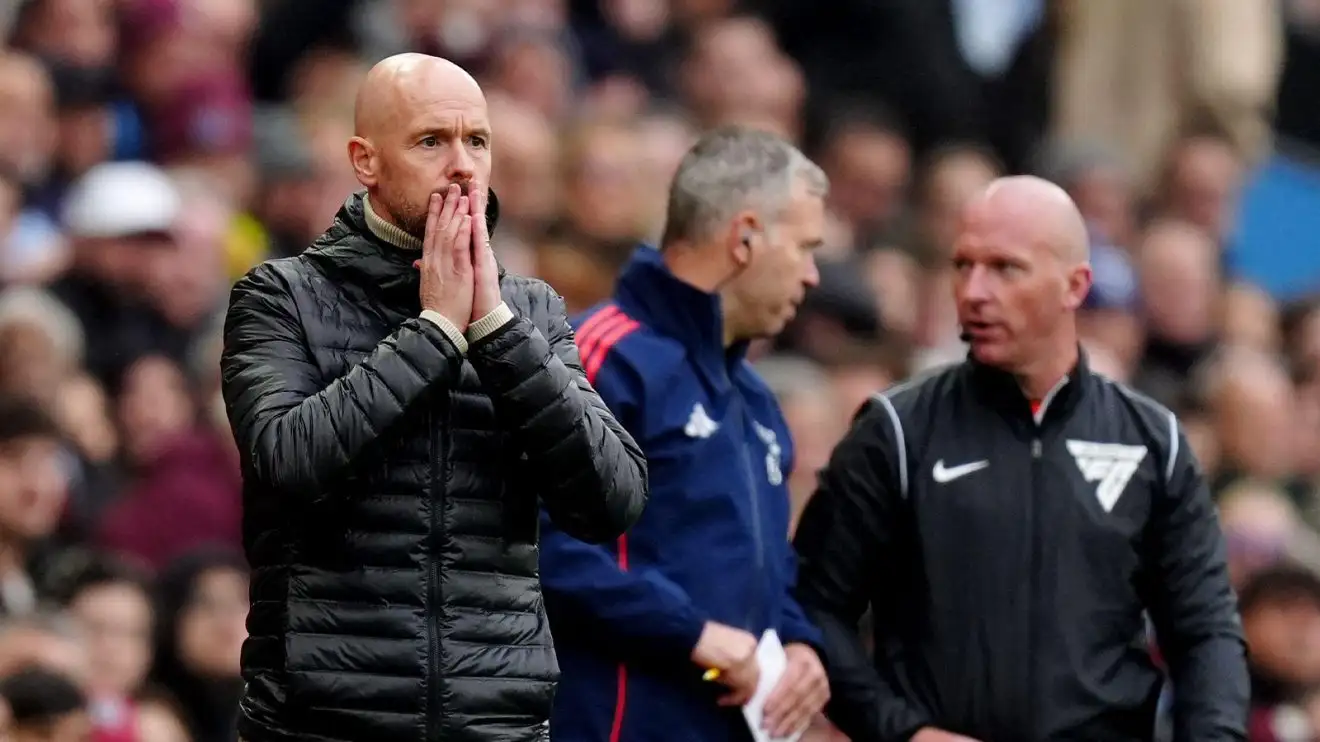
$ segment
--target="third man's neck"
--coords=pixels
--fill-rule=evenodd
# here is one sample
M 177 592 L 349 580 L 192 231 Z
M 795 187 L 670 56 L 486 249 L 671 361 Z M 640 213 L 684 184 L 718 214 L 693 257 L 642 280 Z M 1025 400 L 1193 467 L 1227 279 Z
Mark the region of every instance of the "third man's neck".
M 1068 346 L 1068 351 L 1051 354 L 1046 361 L 1024 373 L 1017 375 L 1018 382 L 1024 393 L 1030 400 L 1042 400 L 1056 388 L 1062 379 L 1070 373 L 1077 364 L 1079 359 L 1077 347 L 1075 343 Z

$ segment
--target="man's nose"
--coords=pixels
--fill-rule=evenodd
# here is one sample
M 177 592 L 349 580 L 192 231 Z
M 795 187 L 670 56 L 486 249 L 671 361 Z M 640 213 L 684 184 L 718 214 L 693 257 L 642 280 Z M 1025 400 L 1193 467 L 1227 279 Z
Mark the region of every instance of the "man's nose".
M 820 275 L 814 254 L 809 254 L 806 256 L 803 280 L 804 285 L 809 288 L 814 288 L 818 286 L 820 282 Z
M 991 283 L 985 269 L 980 265 L 969 268 L 958 280 L 960 297 L 965 301 L 976 302 L 983 302 L 992 298 Z
M 464 144 L 460 143 L 451 149 L 454 153 L 449 164 L 447 177 L 450 182 L 467 182 L 473 179 L 475 172 L 475 162 Z

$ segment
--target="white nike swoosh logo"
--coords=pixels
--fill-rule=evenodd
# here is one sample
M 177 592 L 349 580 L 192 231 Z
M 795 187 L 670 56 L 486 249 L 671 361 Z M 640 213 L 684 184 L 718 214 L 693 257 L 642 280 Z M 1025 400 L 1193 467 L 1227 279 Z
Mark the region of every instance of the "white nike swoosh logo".
M 937 483 L 947 483 L 990 466 L 989 462 L 985 460 L 964 464 L 953 467 L 946 468 L 942 460 L 938 460 L 932 471 L 932 476 Z

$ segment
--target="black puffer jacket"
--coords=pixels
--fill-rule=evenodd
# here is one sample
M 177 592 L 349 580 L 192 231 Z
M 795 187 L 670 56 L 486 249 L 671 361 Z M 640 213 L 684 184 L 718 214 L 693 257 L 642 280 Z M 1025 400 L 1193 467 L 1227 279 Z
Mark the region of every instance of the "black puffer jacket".
M 517 318 L 470 348 L 465 359 L 440 330 L 419 315 L 417 255 L 382 242 L 366 228 L 361 195 L 349 200 L 328 232 L 300 257 L 266 262 L 237 283 L 232 292 L 222 362 L 224 394 L 244 468 L 245 546 L 253 571 L 240 734 L 249 742 L 273 740 L 466 740 L 485 742 L 544 739 L 558 670 L 542 606 L 536 540 L 538 497 L 557 524 L 586 541 L 615 538 L 640 516 L 646 496 L 645 457 L 585 380 L 560 298 L 542 281 L 501 273 L 502 295 Z

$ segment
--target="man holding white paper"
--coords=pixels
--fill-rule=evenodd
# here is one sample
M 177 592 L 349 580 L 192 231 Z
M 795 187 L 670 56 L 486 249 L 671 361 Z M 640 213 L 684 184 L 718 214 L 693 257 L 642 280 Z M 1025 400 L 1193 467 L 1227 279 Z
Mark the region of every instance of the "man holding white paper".
M 792 442 L 775 398 L 744 358 L 750 340 L 779 333 L 817 277 L 812 251 L 823 241 L 825 175 L 793 146 L 771 135 L 740 128 L 708 133 L 684 158 L 672 183 L 666 232 L 659 250 L 643 245 L 623 273 L 614 298 L 573 323 L 588 379 L 647 455 L 652 498 L 637 525 L 611 545 L 590 545 L 569 537 L 543 518 L 541 574 L 561 675 L 550 725 L 555 742 L 738 742 L 793 739 L 828 700 L 828 684 L 815 650 L 820 637 L 791 595 L 797 566 L 788 540 L 789 502 L 785 484 L 793 464 Z M 784 643 L 776 667 L 759 666 L 757 647 L 768 630 Z M 740 708 L 755 698 L 752 708 L 765 711 L 753 732 Z

